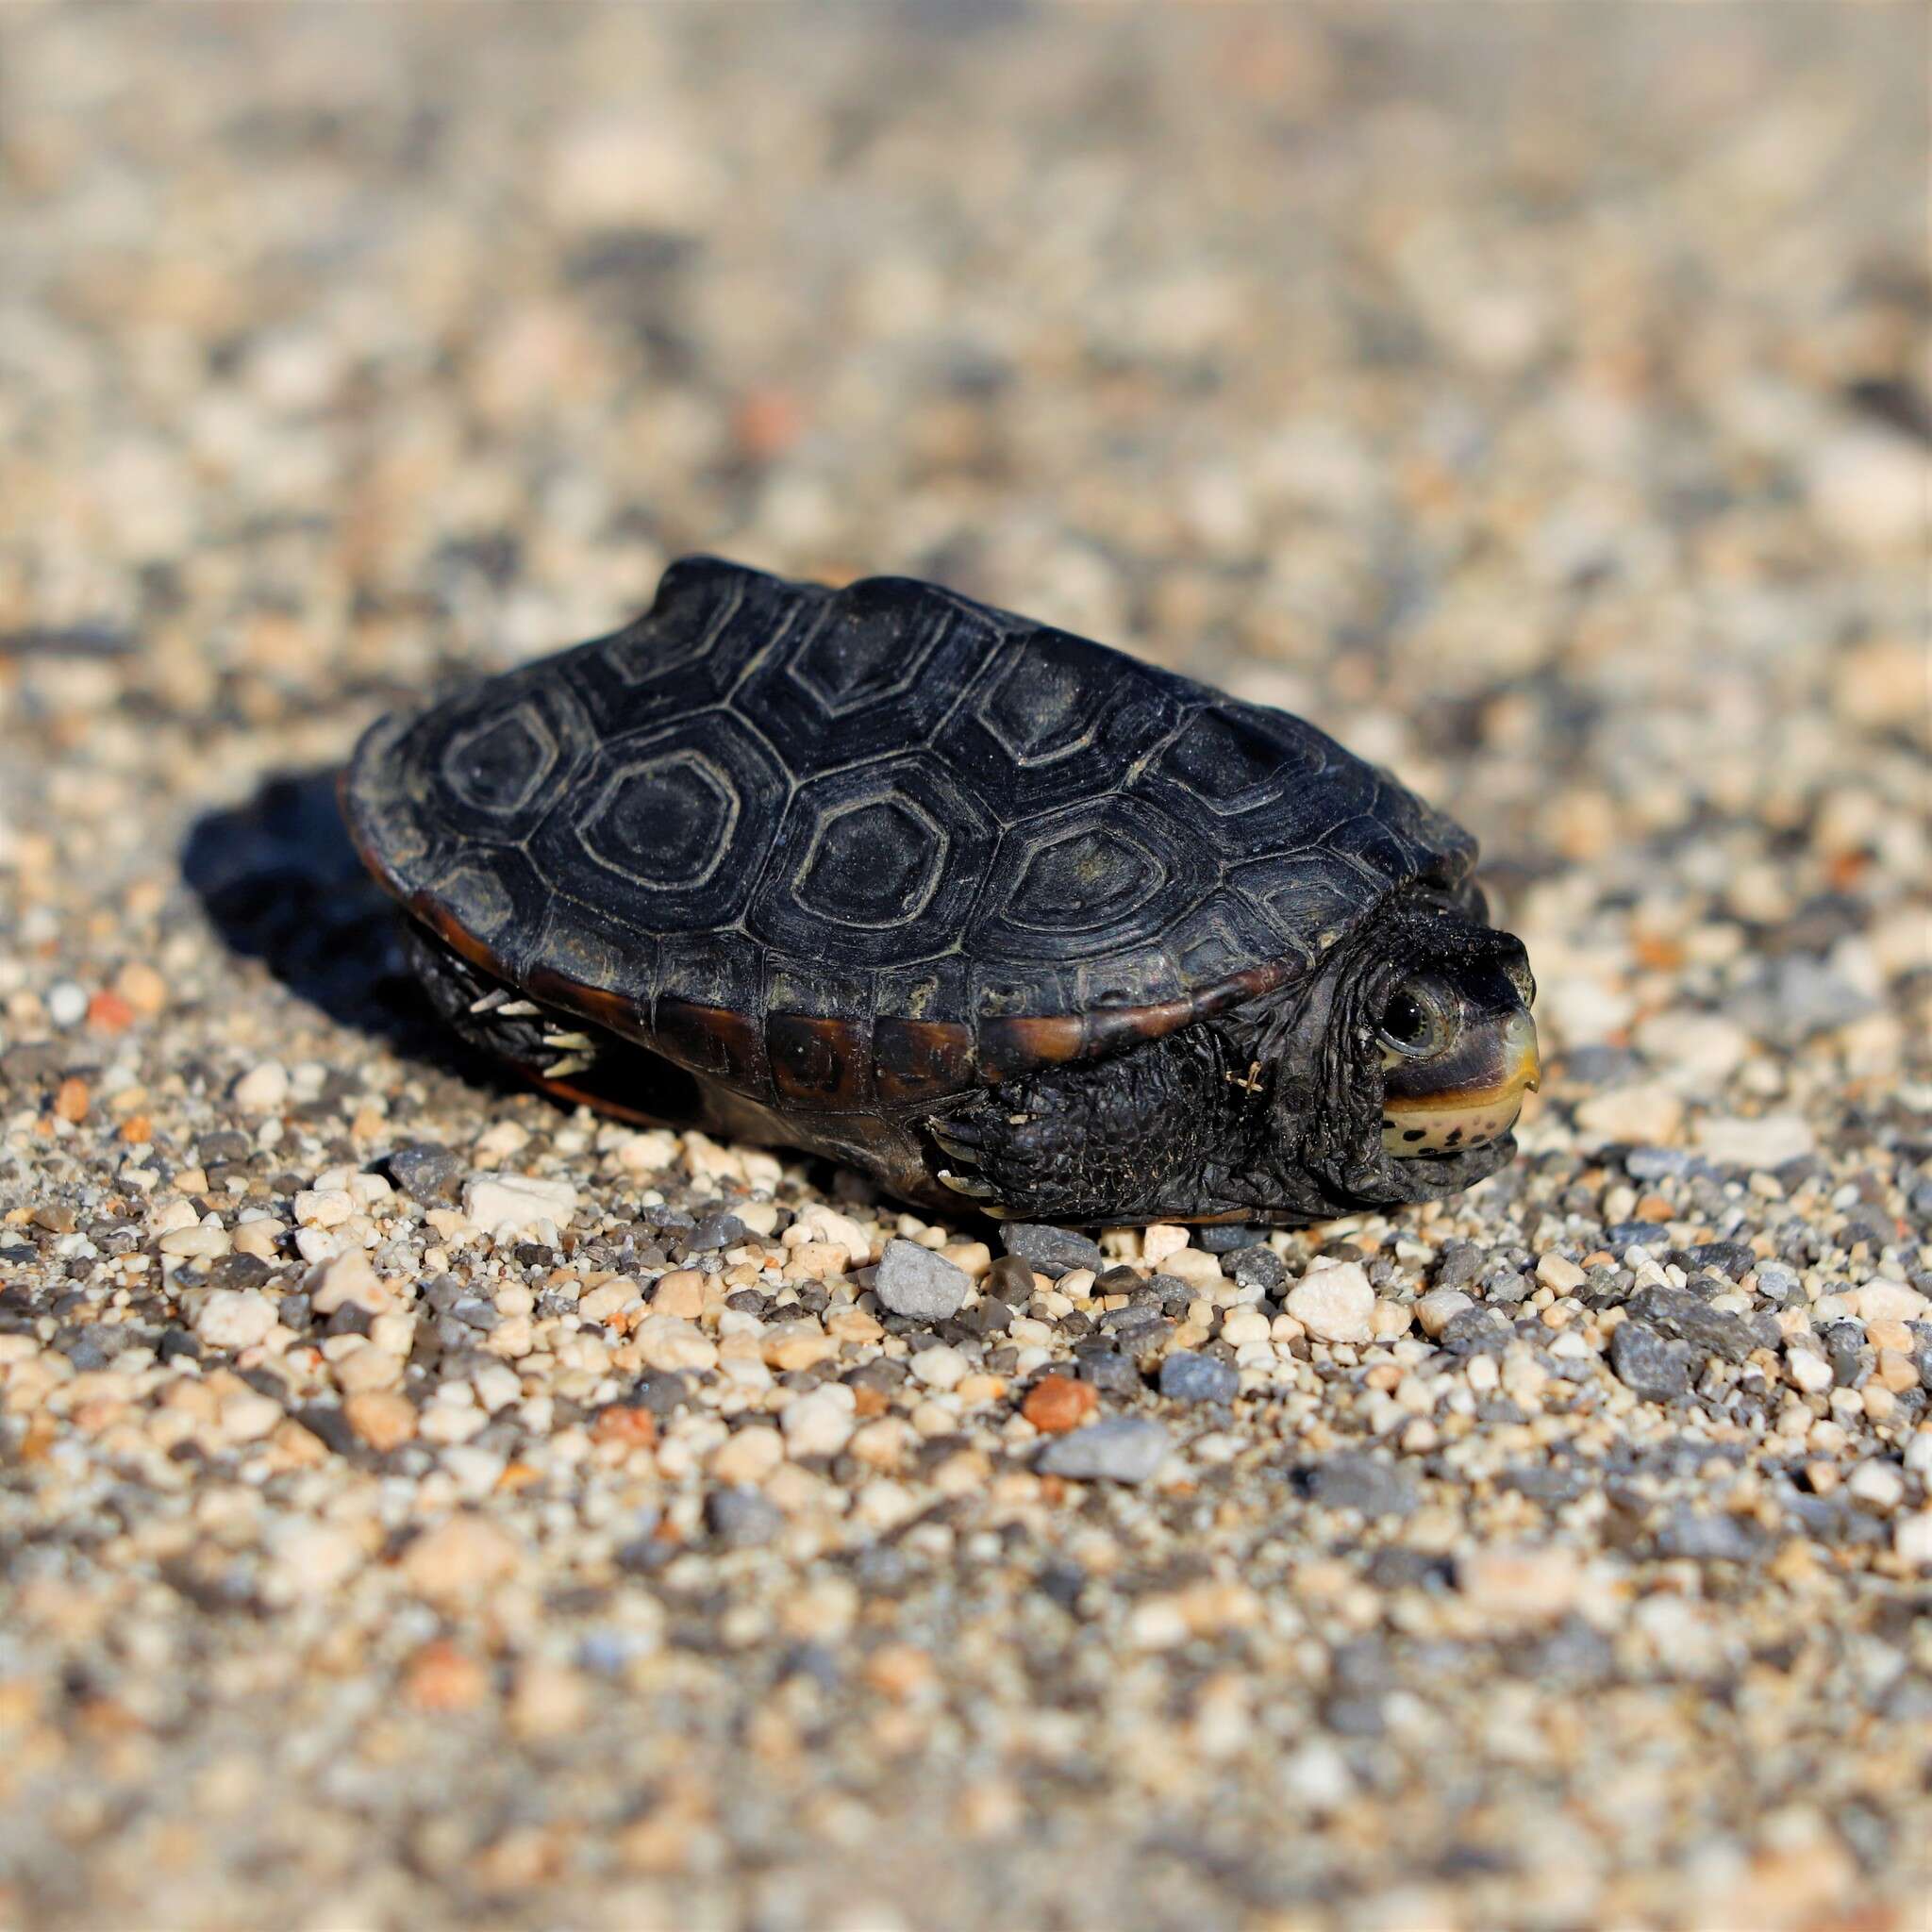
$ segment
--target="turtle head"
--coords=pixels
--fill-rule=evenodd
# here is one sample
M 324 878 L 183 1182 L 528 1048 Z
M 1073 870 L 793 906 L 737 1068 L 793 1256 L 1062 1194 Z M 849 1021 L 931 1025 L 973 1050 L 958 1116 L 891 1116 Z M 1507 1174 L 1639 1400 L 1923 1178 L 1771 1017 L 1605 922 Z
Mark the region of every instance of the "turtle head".
M 1536 1030 L 1530 1010 L 1535 986 L 1520 945 L 1443 959 L 1410 972 L 1398 981 L 1383 1007 L 1375 1035 L 1382 1071 L 1381 1141 L 1391 1158 L 1413 1158 L 1478 1147 L 1502 1138 L 1514 1124 L 1525 1093 L 1538 1086 L 1541 1076 Z

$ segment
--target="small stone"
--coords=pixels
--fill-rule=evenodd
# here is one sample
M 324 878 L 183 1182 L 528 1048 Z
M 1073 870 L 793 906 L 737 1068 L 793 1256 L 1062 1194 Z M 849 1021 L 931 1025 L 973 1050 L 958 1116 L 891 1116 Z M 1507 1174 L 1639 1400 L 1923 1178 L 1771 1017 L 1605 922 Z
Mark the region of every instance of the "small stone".
M 413 1404 L 394 1390 L 370 1390 L 347 1395 L 341 1406 L 341 1414 L 358 1440 L 379 1453 L 386 1453 L 414 1439 L 417 1431 L 417 1413 Z
M 1616 1089 L 1592 1096 L 1577 1106 L 1574 1122 L 1580 1134 L 1590 1141 L 1653 1143 L 1673 1141 L 1682 1125 L 1685 1105 L 1670 1087 L 1658 1081 Z
M 784 1459 L 784 1441 L 778 1431 L 766 1424 L 759 1424 L 735 1430 L 714 1453 L 709 1463 L 710 1474 L 720 1482 L 733 1486 L 743 1486 L 762 1482 Z
M 1869 1324 L 1875 1322 L 1909 1323 L 1925 1321 L 1932 1316 L 1932 1298 L 1904 1284 L 1880 1277 L 1868 1282 L 1845 1298 L 1852 1309 Z
M 286 1102 L 290 1089 L 290 1075 L 280 1061 L 269 1060 L 258 1063 L 238 1081 L 232 1091 L 231 1097 L 237 1106 L 247 1112 L 267 1113 L 278 1110 Z
M 894 1239 L 888 1241 L 874 1274 L 874 1290 L 881 1305 L 892 1313 L 913 1320 L 936 1322 L 957 1315 L 971 1290 L 971 1278 L 964 1271 L 933 1251 L 909 1241 Z
M 1155 1224 L 1143 1228 L 1141 1239 L 1141 1258 L 1151 1267 L 1158 1269 L 1190 1246 L 1190 1234 L 1186 1227 L 1169 1224 Z
M 855 1427 L 855 1415 L 848 1397 L 843 1403 L 829 1390 L 821 1389 L 794 1399 L 780 1411 L 778 1420 L 788 1449 L 792 1456 L 835 1456 L 846 1446 Z
M 1539 1281 L 1559 1294 L 1571 1294 L 1585 1285 L 1588 1277 L 1584 1270 L 1572 1260 L 1554 1253 L 1546 1253 L 1539 1259 L 1535 1273 Z
M 1612 1332 L 1609 1350 L 1611 1365 L 1617 1376 L 1641 1399 L 1665 1404 L 1688 1394 L 1690 1388 L 1689 1352 L 1639 1321 L 1625 1321 Z
M 88 996 L 83 988 L 72 981 L 59 981 L 49 990 L 45 1001 L 47 1016 L 56 1026 L 65 1028 L 75 1026 L 85 1018 L 88 1008 Z
M 1440 1339 L 1451 1321 L 1474 1305 L 1471 1296 L 1455 1288 L 1439 1288 L 1419 1298 L 1415 1305 L 1416 1317 L 1425 1335 L 1433 1340 Z
M 969 1372 L 971 1365 L 960 1351 L 950 1346 L 942 1345 L 926 1349 L 912 1357 L 910 1365 L 912 1376 L 928 1387 L 944 1390 L 956 1387 Z
M 258 1291 L 217 1290 L 210 1292 L 194 1317 L 194 1333 L 204 1344 L 234 1352 L 261 1343 L 277 1324 L 276 1304 Z
M 1932 1508 L 1920 1510 L 1902 1519 L 1894 1529 L 1894 1552 L 1901 1562 L 1911 1567 L 1932 1569 Z
M 1091 1384 L 1054 1373 L 1040 1379 L 1027 1393 L 1020 1413 L 1041 1434 L 1062 1435 L 1082 1424 L 1098 1409 L 1098 1392 Z
M 411 1142 L 391 1152 L 386 1163 L 391 1180 L 398 1189 L 419 1202 L 454 1201 L 459 1191 L 462 1163 L 452 1151 L 437 1142 Z
M 1470 1606 L 1493 1622 L 1514 1626 L 1554 1623 L 1567 1614 L 1577 1603 L 1585 1578 L 1574 1556 L 1558 1548 L 1529 1549 L 1492 1547 L 1474 1550 L 1458 1559 L 1456 1568 L 1457 1586 Z
M 1232 1365 L 1191 1351 L 1178 1351 L 1166 1357 L 1161 1364 L 1158 1381 L 1159 1393 L 1167 1399 L 1191 1404 L 1232 1402 L 1239 1389 L 1239 1374 Z
M 533 1229 L 537 1222 L 546 1220 L 559 1228 L 568 1224 L 577 1206 L 575 1188 L 562 1179 L 508 1174 L 475 1174 L 462 1188 L 462 1211 L 474 1224 L 492 1233 L 506 1226 L 520 1234 Z
M 1243 1288 L 1257 1289 L 1265 1295 L 1277 1297 L 1286 1284 L 1287 1273 L 1285 1265 L 1272 1248 L 1264 1244 L 1252 1244 L 1224 1256 L 1222 1266 L 1224 1273 Z
M 1376 1296 L 1361 1265 L 1353 1261 L 1315 1263 L 1285 1299 L 1283 1307 L 1316 1339 L 1332 1342 L 1363 1343 L 1373 1340 L 1372 1316 Z
M 1860 1463 L 1847 1477 L 1845 1487 L 1848 1493 L 1882 1512 L 1892 1510 L 1905 1497 L 1905 1483 L 1902 1472 L 1892 1464 L 1876 1458 Z
M 414 1541 L 404 1553 L 399 1569 L 409 1586 L 430 1600 L 451 1604 L 481 1593 L 509 1579 L 519 1568 L 522 1557 L 521 1545 L 507 1532 L 483 1516 L 466 1512 L 452 1517 Z
M 168 983 L 157 970 L 143 961 L 132 961 L 122 969 L 114 982 L 114 990 L 137 1016 L 152 1019 L 165 1009 L 169 996 Z
M 1672 1339 L 1688 1344 L 1702 1359 L 1716 1355 L 1732 1363 L 1742 1363 L 1758 1342 L 1753 1330 L 1740 1317 L 1719 1310 L 1688 1290 L 1653 1286 L 1641 1291 L 1626 1306 L 1630 1319 Z
M 326 1318 L 345 1307 L 358 1307 L 373 1316 L 390 1310 L 394 1300 L 387 1285 L 377 1276 L 365 1250 L 352 1247 L 315 1270 L 308 1282 L 312 1313 Z
M 1798 1115 L 1777 1114 L 1755 1118 L 1707 1117 L 1697 1124 L 1694 1135 L 1698 1147 L 1717 1165 L 1756 1172 L 1774 1169 L 1817 1151 L 1815 1138 L 1809 1124 Z
M 707 1524 L 714 1538 L 728 1548 L 750 1548 L 770 1542 L 780 1531 L 784 1521 L 777 1507 L 758 1490 L 743 1485 L 711 1491 L 705 1505 Z
M 1046 1445 L 1036 1465 L 1041 1473 L 1076 1480 L 1107 1479 L 1128 1484 L 1143 1483 L 1156 1474 L 1168 1456 L 1172 1442 L 1164 1426 L 1144 1418 L 1113 1417 L 1055 1438 Z
M 1033 1271 L 1056 1281 L 1074 1269 L 1091 1269 L 1097 1274 L 1108 1265 L 1099 1244 L 1073 1231 L 1041 1224 L 1012 1223 L 1002 1227 L 1001 1236 L 1008 1255 L 1017 1257 Z
M 1417 1498 L 1414 1483 L 1407 1474 L 1391 1464 L 1366 1454 L 1345 1452 L 1317 1465 L 1305 1476 L 1308 1492 L 1314 1501 L 1325 1508 L 1352 1509 L 1369 1518 L 1407 1515 L 1415 1509 Z
M 659 1277 L 654 1286 L 650 1304 L 654 1314 L 684 1321 L 695 1321 L 702 1316 L 705 1299 L 705 1276 L 697 1271 L 686 1269 L 673 1271 Z

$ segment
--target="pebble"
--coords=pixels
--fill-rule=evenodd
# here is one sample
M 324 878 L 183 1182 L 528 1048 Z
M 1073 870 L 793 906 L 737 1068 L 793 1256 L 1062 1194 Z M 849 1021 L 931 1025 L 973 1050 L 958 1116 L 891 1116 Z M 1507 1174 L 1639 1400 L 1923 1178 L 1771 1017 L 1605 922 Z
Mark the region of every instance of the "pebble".
M 210 1292 L 196 1313 L 193 1323 L 194 1334 L 203 1344 L 234 1352 L 262 1343 L 277 1325 L 276 1304 L 258 1291 L 217 1290 Z
M 575 1211 L 578 1196 L 575 1187 L 563 1179 L 480 1173 L 462 1184 L 462 1209 L 470 1223 L 491 1233 L 507 1228 L 518 1233 L 532 1231 L 539 1221 L 547 1221 L 559 1228 L 566 1225 Z
M 391 1390 L 372 1390 L 347 1395 L 342 1402 L 342 1416 L 357 1439 L 381 1454 L 399 1447 L 414 1438 L 417 1428 L 417 1411 L 407 1397 Z
M 790 1453 L 795 1456 L 834 1456 L 846 1447 L 856 1424 L 852 1407 L 828 1390 L 820 1390 L 793 1399 L 779 1413 L 778 1421 Z
M 874 1273 L 874 1291 L 882 1306 L 892 1313 L 914 1320 L 935 1323 L 957 1315 L 972 1288 L 971 1278 L 963 1270 L 935 1252 L 908 1240 L 889 1240 Z
M 1553 1623 L 1568 1614 L 1580 1599 L 1584 1583 L 1583 1571 L 1572 1553 L 1556 1547 L 1531 1548 L 1501 1546 L 1467 1552 L 1456 1560 L 1457 1588 L 1471 1607 L 1491 1623 L 1514 1627 Z
M 238 1080 L 232 1091 L 232 1097 L 238 1107 L 247 1112 L 268 1113 L 279 1110 L 287 1102 L 290 1091 L 290 1077 L 287 1070 L 280 1061 L 267 1060 L 258 1063 Z
M 1307 1471 L 1305 1483 L 1312 1499 L 1325 1508 L 1352 1509 L 1369 1518 L 1409 1515 L 1416 1507 L 1417 1497 L 1414 1482 L 1407 1474 L 1385 1460 L 1365 1454 L 1348 1453 L 1331 1457 Z
M 1190 1351 L 1179 1351 L 1166 1356 L 1161 1364 L 1158 1380 L 1159 1392 L 1167 1399 L 1192 1404 L 1232 1402 L 1239 1389 L 1239 1373 L 1227 1363 Z
M 1798 1115 L 1777 1114 L 1753 1118 L 1716 1116 L 1699 1120 L 1693 1132 L 1697 1145 L 1710 1159 L 1722 1166 L 1751 1171 L 1770 1170 L 1816 1152 L 1816 1140 L 1809 1124 Z
M 1693 1292 L 1666 1286 L 1653 1286 L 1641 1291 L 1626 1306 L 1632 1321 L 1691 1347 L 1700 1359 L 1714 1356 L 1740 1364 L 1757 1344 L 1757 1335 L 1739 1316 L 1718 1310 Z
M 1611 1365 L 1618 1377 L 1641 1400 L 1666 1404 L 1689 1394 L 1690 1381 L 1688 1351 L 1640 1321 L 1625 1321 L 1612 1332 L 1609 1352 Z
M 45 1001 L 48 1017 L 55 1025 L 63 1029 L 77 1026 L 87 1015 L 89 1001 L 85 990 L 71 980 L 55 983 L 48 992 Z
M 1028 1391 L 1020 1410 L 1025 1420 L 1042 1434 L 1062 1434 L 1083 1424 L 1098 1409 L 1099 1392 L 1090 1382 L 1056 1374 L 1041 1377 Z
M 1376 1297 L 1363 1268 L 1357 1262 L 1315 1262 L 1285 1299 L 1283 1308 L 1318 1340 L 1335 1342 L 1364 1343 L 1373 1339 L 1372 1320 Z
M 1074 1232 L 1052 1226 L 1022 1223 L 1004 1224 L 1000 1235 L 1008 1254 L 1024 1261 L 1032 1271 L 1055 1280 L 1076 1269 L 1091 1269 L 1097 1274 L 1108 1266 L 1106 1256 L 1096 1242 Z
M 926 1387 L 945 1390 L 956 1388 L 970 1371 L 972 1365 L 959 1350 L 945 1344 L 925 1349 L 911 1357 L 911 1374 Z
M 707 1497 L 705 1507 L 706 1523 L 713 1537 L 726 1548 L 753 1548 L 771 1542 L 784 1526 L 781 1512 L 758 1489 L 739 1485 L 712 1491 Z
M 1433 1340 L 1440 1339 L 1454 1319 L 1474 1305 L 1472 1297 L 1456 1288 L 1436 1288 L 1418 1299 L 1415 1305 L 1416 1318 L 1426 1336 Z
M 1575 1123 L 1580 1133 L 1596 1141 L 1641 1142 L 1666 1142 L 1674 1139 L 1681 1127 L 1685 1113 L 1684 1103 L 1671 1087 L 1659 1081 L 1615 1089 L 1592 1096 L 1576 1106 Z
M 401 1559 L 400 1570 L 408 1586 L 433 1602 L 452 1605 L 477 1596 L 507 1582 L 520 1569 L 524 1555 L 517 1540 L 487 1518 L 464 1511 L 429 1529 L 409 1543 Z
M 1035 1466 L 1043 1474 L 1077 1480 L 1106 1479 L 1131 1485 L 1146 1482 L 1158 1471 L 1173 1446 L 1166 1430 L 1158 1424 L 1143 1418 L 1112 1417 L 1055 1438 L 1042 1451 Z
M 386 1165 L 397 1188 L 420 1202 L 454 1201 L 459 1192 L 463 1164 L 451 1150 L 435 1142 L 412 1142 L 395 1149 L 388 1158 Z

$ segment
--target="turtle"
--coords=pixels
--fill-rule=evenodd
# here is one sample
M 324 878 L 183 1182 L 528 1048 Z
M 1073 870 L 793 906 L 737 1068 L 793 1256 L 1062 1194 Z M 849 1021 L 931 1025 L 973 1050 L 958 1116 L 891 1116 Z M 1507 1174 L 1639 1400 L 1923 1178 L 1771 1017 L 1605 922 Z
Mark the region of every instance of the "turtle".
M 435 1008 L 458 1032 L 564 1102 L 833 1158 L 915 1207 L 1068 1225 L 1216 1222 L 1287 1227 L 1454 1194 L 1507 1162 L 1524 1093 L 1538 1082 L 1533 979 L 1521 941 L 1491 924 L 1469 833 L 1310 724 L 923 580 L 881 575 L 829 589 L 707 556 L 672 562 L 648 610 L 625 627 L 374 724 L 340 783 L 347 826 L 369 871 L 402 904 L 407 949 Z

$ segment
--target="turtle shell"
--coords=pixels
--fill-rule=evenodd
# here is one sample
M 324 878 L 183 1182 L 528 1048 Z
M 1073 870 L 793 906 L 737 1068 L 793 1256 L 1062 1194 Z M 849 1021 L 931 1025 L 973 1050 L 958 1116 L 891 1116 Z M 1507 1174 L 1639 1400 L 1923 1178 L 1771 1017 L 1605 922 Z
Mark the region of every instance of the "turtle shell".
M 673 564 L 649 612 L 625 629 L 475 686 L 418 716 L 383 719 L 365 735 L 342 786 L 350 827 L 370 869 L 425 924 L 482 970 L 784 1112 L 893 1110 L 1035 1068 L 1114 1051 L 1305 974 L 1330 942 L 1405 883 L 1461 891 L 1475 858 L 1469 835 L 1311 725 L 926 583 L 882 576 L 831 591 L 702 557 Z

